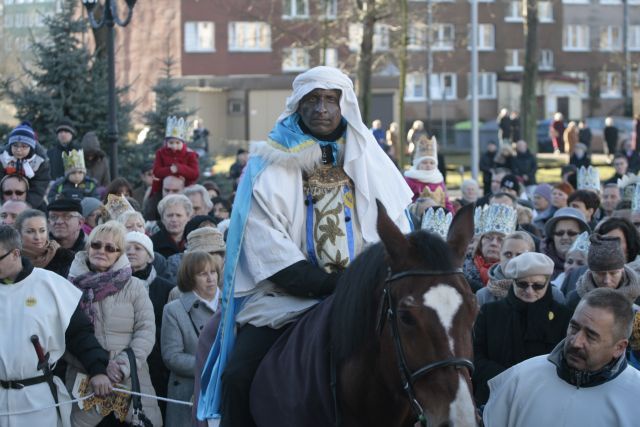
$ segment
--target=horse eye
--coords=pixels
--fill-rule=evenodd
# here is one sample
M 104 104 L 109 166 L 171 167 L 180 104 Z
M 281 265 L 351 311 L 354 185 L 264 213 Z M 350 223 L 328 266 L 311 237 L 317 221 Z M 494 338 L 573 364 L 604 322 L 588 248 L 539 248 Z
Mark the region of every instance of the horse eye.
M 414 318 L 409 311 L 401 310 L 403 311 L 399 311 L 399 317 L 402 323 L 406 324 L 407 325 L 412 326 L 416 325 L 416 322 Z

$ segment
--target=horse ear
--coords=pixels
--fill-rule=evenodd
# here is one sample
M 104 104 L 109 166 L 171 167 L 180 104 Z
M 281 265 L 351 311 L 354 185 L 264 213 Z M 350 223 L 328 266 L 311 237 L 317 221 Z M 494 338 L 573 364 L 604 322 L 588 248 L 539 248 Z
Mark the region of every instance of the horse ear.
M 462 266 L 467 249 L 469 243 L 473 237 L 474 231 L 474 219 L 475 203 L 471 203 L 461 208 L 454 217 L 448 232 L 447 238 L 447 242 L 453 251 L 455 256 L 454 264 L 458 266 Z
M 379 235 L 389 257 L 389 262 L 392 269 L 401 262 L 407 258 L 408 252 L 408 241 L 401 231 L 389 217 L 385 207 L 380 201 L 376 199 L 377 209 L 378 207 L 377 230 Z

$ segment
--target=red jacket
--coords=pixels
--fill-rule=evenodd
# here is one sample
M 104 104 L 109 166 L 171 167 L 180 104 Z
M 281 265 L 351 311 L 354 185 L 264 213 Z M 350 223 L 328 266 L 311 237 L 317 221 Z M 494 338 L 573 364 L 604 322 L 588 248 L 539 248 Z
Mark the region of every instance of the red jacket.
M 161 191 L 162 187 L 162 180 L 166 177 L 171 175 L 183 177 L 185 180 L 185 187 L 196 183 L 199 176 L 199 166 L 197 153 L 190 149 L 183 143 L 182 150 L 177 152 L 172 150 L 165 145 L 157 151 L 153 167 L 154 182 L 153 180 L 151 194 L 156 193 Z M 177 168 L 177 173 L 172 173 L 170 168 L 174 163 Z

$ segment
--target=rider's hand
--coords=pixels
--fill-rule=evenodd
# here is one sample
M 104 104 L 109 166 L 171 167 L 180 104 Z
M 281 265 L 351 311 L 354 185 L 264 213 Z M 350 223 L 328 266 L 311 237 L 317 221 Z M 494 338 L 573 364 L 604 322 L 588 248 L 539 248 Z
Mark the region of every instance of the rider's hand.
M 90 378 L 90 384 L 92 389 L 96 396 L 105 396 L 111 393 L 112 389 L 111 381 L 107 375 L 102 374 L 98 374 Z

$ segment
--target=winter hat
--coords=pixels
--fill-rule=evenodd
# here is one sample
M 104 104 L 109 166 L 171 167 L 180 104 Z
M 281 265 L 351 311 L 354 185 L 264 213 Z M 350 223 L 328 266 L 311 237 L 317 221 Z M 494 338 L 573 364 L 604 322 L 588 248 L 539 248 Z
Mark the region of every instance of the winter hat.
M 25 121 L 12 130 L 9 135 L 8 142 L 9 146 L 16 143 L 23 143 L 27 145 L 32 149 L 35 149 L 37 142 L 37 136 L 30 123 Z
M 81 203 L 79 200 L 62 198 L 55 200 L 48 204 L 47 209 L 48 214 L 53 211 L 64 212 L 76 212 L 80 214 L 83 212 Z
M 102 205 L 101 201 L 95 198 L 91 197 L 86 197 L 82 199 L 81 203 L 82 209 L 82 213 L 83 217 L 87 217 L 93 212 L 97 209 L 102 206 Z
M 516 176 L 512 174 L 508 174 L 503 177 L 501 181 L 500 186 L 502 188 L 508 188 L 508 189 L 516 191 L 516 193 L 520 194 L 520 184 L 517 177 Z
M 189 220 L 185 226 L 184 231 L 184 235 L 187 236 L 193 231 L 201 227 L 202 224 L 206 222 L 210 222 L 211 224 L 215 224 L 215 217 L 208 215 L 196 215 Z
M 543 197 L 547 202 L 551 203 L 551 196 L 552 188 L 549 184 L 543 183 L 537 185 L 535 190 L 534 192 L 534 196 L 537 195 Z
M 551 238 L 554 229 L 557 222 L 561 220 L 570 219 L 574 220 L 578 223 L 580 228 L 580 232 L 591 231 L 590 226 L 586 222 L 584 215 L 580 210 L 573 208 L 569 207 L 565 207 L 557 210 L 554 214 L 552 218 L 547 221 L 545 225 L 545 234 L 547 238 Z
M 520 279 L 526 277 L 538 275 L 551 276 L 554 269 L 554 262 L 546 255 L 536 252 L 526 252 L 510 260 L 506 265 L 504 273 L 506 278 L 511 279 Z
M 590 245 L 587 260 L 590 271 L 608 271 L 622 269 L 625 264 L 625 256 L 622 251 L 620 238 L 616 237 L 604 236 L 595 233 L 590 236 Z
M 226 250 L 226 246 L 223 237 L 223 233 L 217 229 L 212 227 L 202 227 L 193 231 L 187 235 L 187 248 L 185 252 L 203 251 L 210 253 L 220 252 L 224 253 Z
M 154 247 L 152 242 L 150 238 L 144 234 L 140 232 L 136 231 L 132 231 L 127 233 L 125 239 L 127 243 L 135 243 L 139 244 L 145 248 L 149 255 L 152 261 L 154 258 Z
M 422 162 L 422 160 L 428 159 L 432 159 L 438 165 L 437 154 L 437 141 L 434 135 L 430 140 L 426 135 L 422 135 L 418 141 L 416 145 L 413 163 L 414 168 Z
M 554 189 L 557 189 L 563 192 L 568 196 L 572 194 L 575 190 L 573 186 L 569 183 L 561 182 L 562 183 L 558 183 L 553 186 Z
M 96 132 L 90 131 L 83 136 L 81 144 L 85 154 L 93 154 L 104 155 L 104 152 L 101 150 L 99 141 Z
M 61 131 L 66 131 L 70 132 L 73 136 L 74 138 L 77 134 L 77 130 L 73 127 L 73 123 L 67 118 L 63 118 L 60 122 L 56 129 L 56 134 Z

